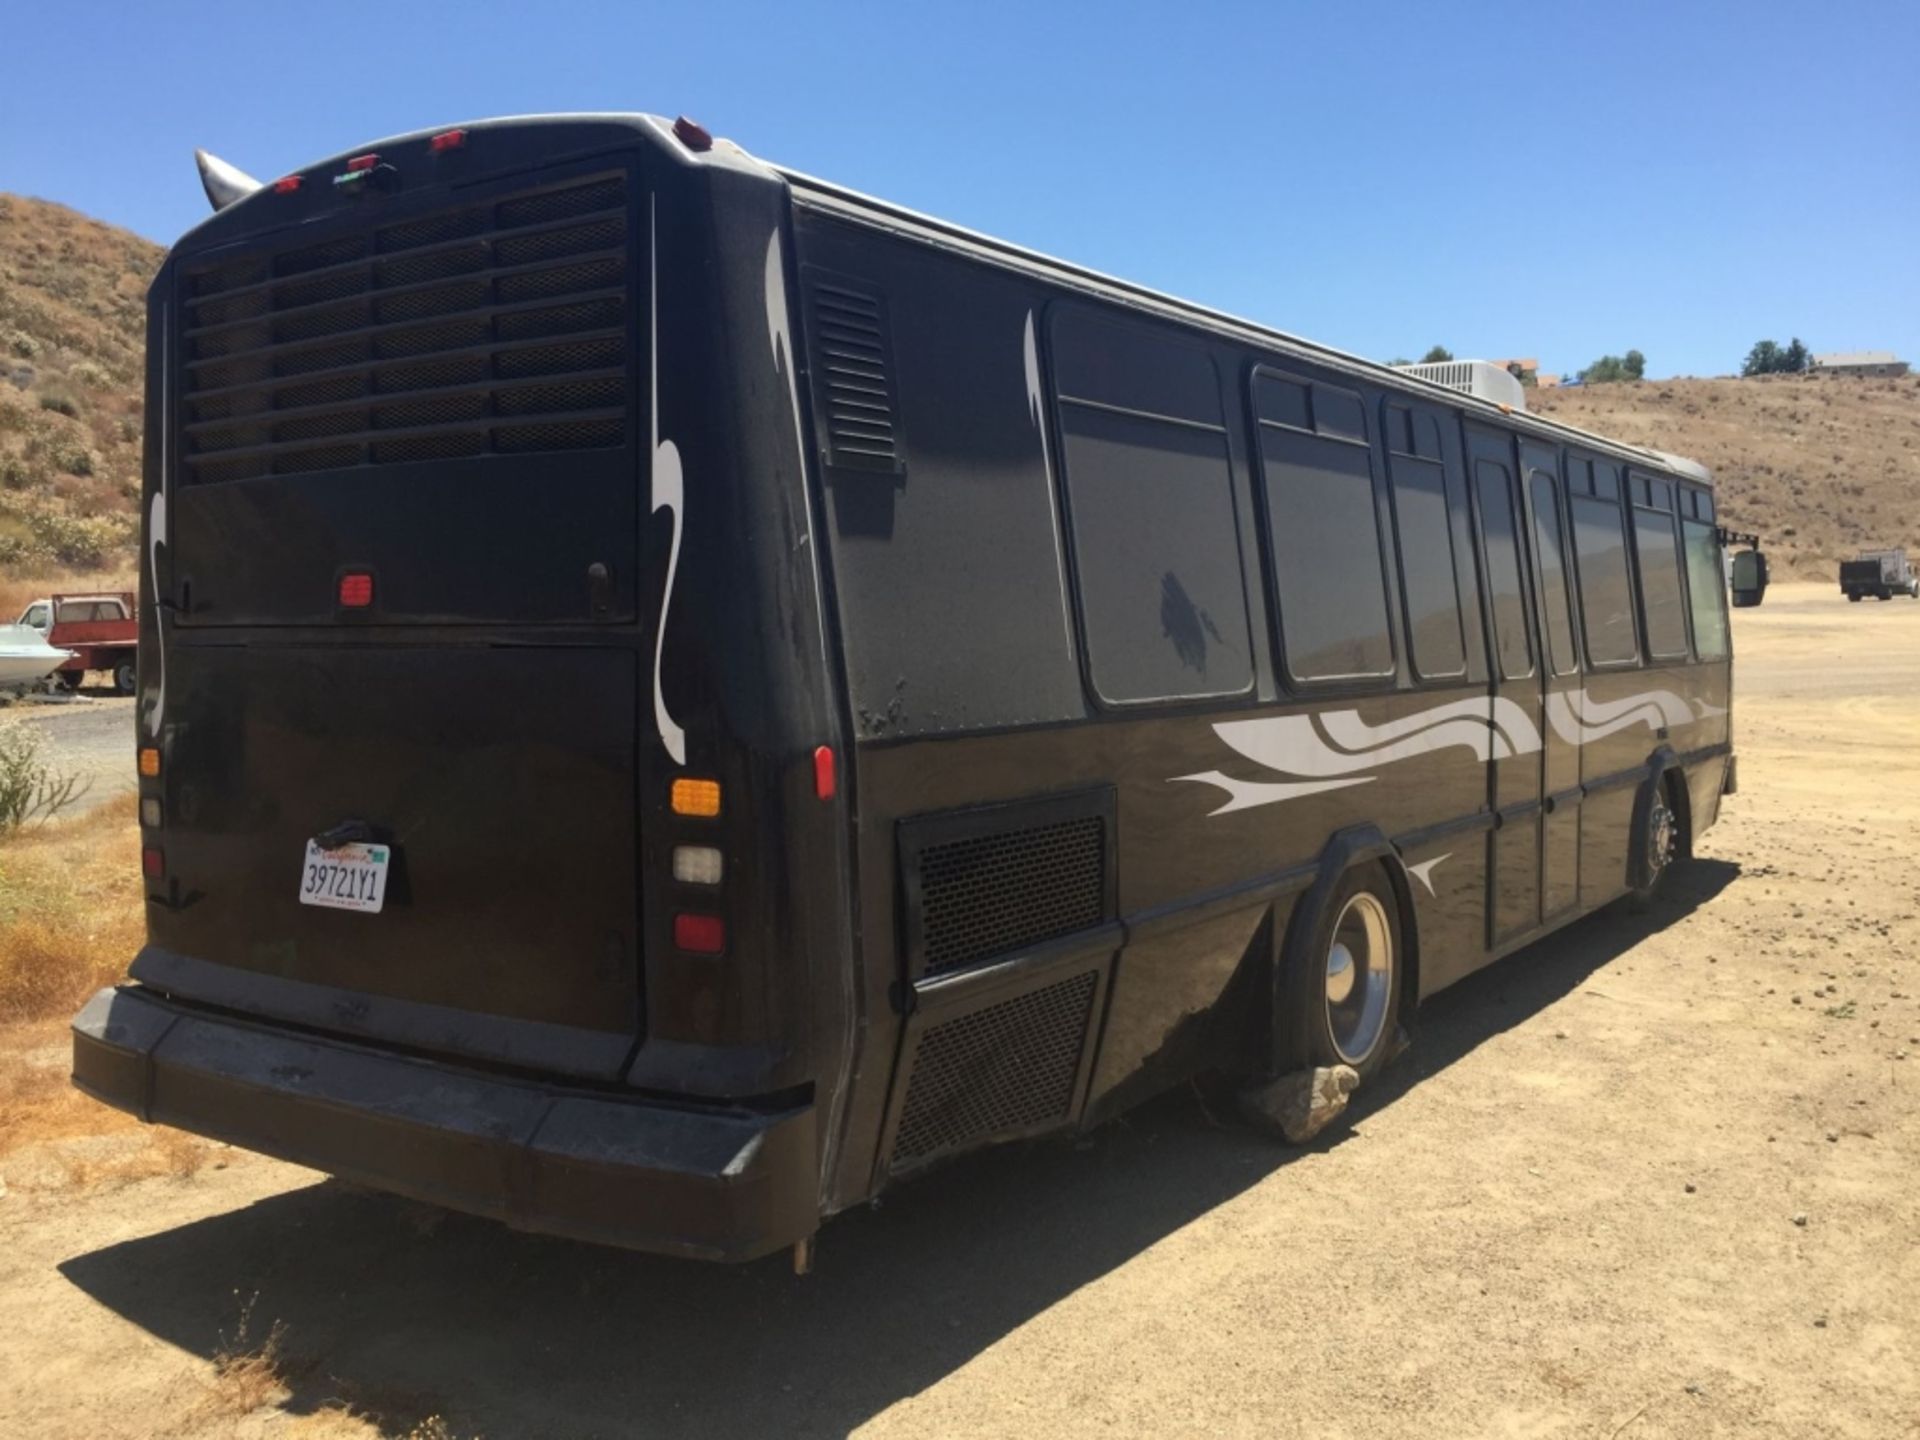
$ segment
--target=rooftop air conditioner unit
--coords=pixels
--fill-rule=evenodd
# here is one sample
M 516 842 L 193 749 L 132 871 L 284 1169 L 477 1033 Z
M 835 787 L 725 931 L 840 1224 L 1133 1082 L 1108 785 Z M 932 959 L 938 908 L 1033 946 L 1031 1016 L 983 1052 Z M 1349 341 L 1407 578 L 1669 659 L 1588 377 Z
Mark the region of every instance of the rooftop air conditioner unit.
M 1518 378 L 1499 366 L 1485 360 L 1460 360 L 1443 362 L 1402 365 L 1394 369 L 1464 393 L 1518 410 L 1526 410 L 1524 388 Z

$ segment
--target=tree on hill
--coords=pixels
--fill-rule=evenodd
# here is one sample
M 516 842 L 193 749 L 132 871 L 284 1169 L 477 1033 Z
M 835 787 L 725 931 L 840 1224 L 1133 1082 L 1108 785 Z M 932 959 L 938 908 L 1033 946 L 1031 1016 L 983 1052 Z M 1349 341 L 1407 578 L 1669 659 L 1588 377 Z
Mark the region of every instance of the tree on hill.
M 1749 352 L 1740 371 L 1743 377 L 1777 373 L 1802 373 L 1810 367 L 1810 353 L 1798 337 L 1794 337 L 1788 346 L 1783 348 L 1769 338 L 1756 343 Z
M 1426 352 L 1420 363 L 1427 364 L 1449 362 L 1455 358 L 1452 352 L 1443 346 L 1435 345 Z
M 1645 357 L 1639 350 L 1629 349 L 1624 356 L 1604 355 L 1578 374 L 1579 381 L 1588 384 L 1611 383 L 1644 379 Z

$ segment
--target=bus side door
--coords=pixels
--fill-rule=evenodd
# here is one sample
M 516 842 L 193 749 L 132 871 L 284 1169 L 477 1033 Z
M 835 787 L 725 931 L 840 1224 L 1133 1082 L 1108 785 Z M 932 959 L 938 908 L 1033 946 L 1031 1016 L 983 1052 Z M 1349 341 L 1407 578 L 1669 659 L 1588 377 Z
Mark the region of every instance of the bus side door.
M 1541 864 L 1542 919 L 1552 919 L 1573 907 L 1578 899 L 1580 809 L 1583 794 L 1573 708 L 1581 699 L 1581 665 L 1576 643 L 1567 552 L 1568 531 L 1559 481 L 1559 457 L 1556 447 L 1526 440 L 1521 446 L 1521 463 L 1533 561 L 1532 575 L 1538 604 L 1534 623 L 1541 642 L 1539 660 L 1545 714 L 1540 728 L 1542 777 Z
M 1492 655 L 1491 687 L 1494 704 L 1493 755 L 1489 765 L 1492 809 L 1498 822 L 1489 840 L 1489 948 L 1537 926 L 1541 916 L 1540 872 L 1542 761 L 1536 738 L 1546 722 L 1522 527 L 1525 515 L 1514 484 L 1517 472 L 1514 439 L 1509 434 L 1467 427 L 1474 504 L 1482 548 Z M 1514 715 L 1510 724 L 1501 724 L 1503 714 Z

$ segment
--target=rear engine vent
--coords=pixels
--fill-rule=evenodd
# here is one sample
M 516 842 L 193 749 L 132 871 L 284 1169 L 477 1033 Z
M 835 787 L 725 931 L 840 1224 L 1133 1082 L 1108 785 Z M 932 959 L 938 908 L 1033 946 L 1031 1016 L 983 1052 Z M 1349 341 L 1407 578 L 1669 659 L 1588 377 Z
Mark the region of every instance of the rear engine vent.
M 905 467 L 897 430 L 891 348 L 884 303 L 879 294 L 836 276 L 811 275 L 808 289 L 813 365 L 826 411 L 827 463 L 833 466 L 898 474 Z
M 623 445 L 628 431 L 628 196 L 625 176 L 616 172 L 518 192 L 495 200 L 188 270 L 182 280 L 181 432 L 187 480 L 210 482 L 370 465 Z
M 1100 973 L 1090 971 L 928 1027 L 919 1039 L 892 1151 L 891 1168 L 899 1172 L 975 1142 L 1049 1128 L 1070 1121 Z
M 1106 829 L 1103 815 L 1092 814 L 1032 827 L 985 834 L 928 846 L 919 853 L 920 926 L 923 950 L 922 974 L 935 975 L 1099 924 L 1106 918 Z

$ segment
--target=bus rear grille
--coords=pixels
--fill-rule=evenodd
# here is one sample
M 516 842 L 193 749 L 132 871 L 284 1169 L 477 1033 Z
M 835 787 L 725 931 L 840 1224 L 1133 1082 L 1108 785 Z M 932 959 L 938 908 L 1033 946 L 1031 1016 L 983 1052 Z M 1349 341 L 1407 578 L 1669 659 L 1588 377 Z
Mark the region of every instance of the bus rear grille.
M 1070 1120 L 1100 972 L 1090 971 L 929 1027 L 919 1039 L 891 1155 L 891 1169 L 899 1171 L 977 1141 L 1043 1129 Z
M 615 172 L 548 186 L 327 240 L 205 265 L 183 273 L 180 404 L 186 479 L 206 482 L 411 461 L 621 446 L 629 428 L 627 180 Z
M 936 974 L 1100 924 L 1105 917 L 1106 838 L 1103 817 L 1095 814 L 1028 828 L 1002 831 L 930 846 L 920 854 L 920 922 L 924 943 L 924 974 Z

